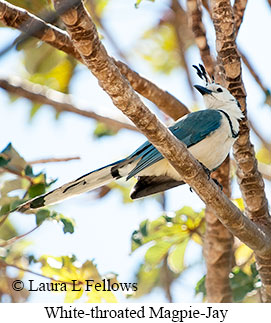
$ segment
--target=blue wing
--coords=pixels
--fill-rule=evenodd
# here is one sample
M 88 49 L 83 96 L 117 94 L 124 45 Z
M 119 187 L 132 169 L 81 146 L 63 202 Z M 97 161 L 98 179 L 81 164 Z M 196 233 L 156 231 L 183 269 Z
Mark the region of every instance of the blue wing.
M 208 109 L 195 112 L 188 114 L 185 118 L 177 122 L 172 126 L 168 129 L 181 141 L 189 148 L 202 140 L 209 135 L 214 131 L 220 127 L 222 116 L 219 111 L 213 110 Z M 135 168 L 131 171 L 127 177 L 127 180 L 139 173 L 142 170 L 163 159 L 164 158 L 162 155 L 150 142 L 146 141 L 143 145 L 138 148 L 135 152 L 128 157 L 129 158 L 135 157 L 135 160 L 139 159 L 139 161 Z

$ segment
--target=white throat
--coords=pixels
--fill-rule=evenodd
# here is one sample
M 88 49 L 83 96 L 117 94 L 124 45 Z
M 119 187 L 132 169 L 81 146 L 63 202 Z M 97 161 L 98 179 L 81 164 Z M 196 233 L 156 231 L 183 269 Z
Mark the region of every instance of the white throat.
M 240 109 L 236 103 L 237 102 L 229 102 L 217 109 L 217 110 L 221 110 L 225 112 L 229 117 L 231 121 L 234 132 L 238 133 L 239 131 L 239 121 L 243 116 L 241 109 Z

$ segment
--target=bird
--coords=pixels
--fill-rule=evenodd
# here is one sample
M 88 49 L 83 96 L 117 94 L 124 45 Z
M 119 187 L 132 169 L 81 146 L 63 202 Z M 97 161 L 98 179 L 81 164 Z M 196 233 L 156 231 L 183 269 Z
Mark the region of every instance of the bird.
M 196 70 L 199 77 L 206 82 L 205 86 L 199 85 L 193 85 L 203 97 L 206 109 L 192 112 L 182 117 L 168 128 L 178 139 L 184 143 L 192 155 L 203 165 L 204 169 L 211 172 L 217 169 L 223 162 L 226 158 L 239 133 L 239 121 L 243 116 L 239 102 L 227 89 L 214 81 L 207 73 L 203 65 L 199 64 L 199 67 L 192 65 Z M 133 177 L 137 177 L 137 182 L 133 188 L 130 195 L 131 199 L 136 199 L 144 197 L 167 190 L 185 183 L 179 174 L 173 167 L 149 141 L 146 141 L 128 157 L 92 171 L 47 193 L 36 197 L 20 205 L 18 208 L 21 212 L 40 208 L 57 203 L 82 193 L 96 189 L 113 181 L 124 177 L 128 180 Z

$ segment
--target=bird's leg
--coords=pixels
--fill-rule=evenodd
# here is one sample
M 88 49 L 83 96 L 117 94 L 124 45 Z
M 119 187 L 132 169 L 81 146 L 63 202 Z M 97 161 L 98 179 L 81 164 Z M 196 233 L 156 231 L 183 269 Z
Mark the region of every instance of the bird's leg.
M 200 162 L 200 163 L 208 177 L 208 179 L 209 181 L 211 177 L 210 174 L 211 176 L 211 171 L 204 165 Z M 223 190 L 223 186 L 221 185 L 217 179 L 213 178 L 212 179 L 215 183 L 221 190 L 221 191 Z
M 207 175 L 208 176 L 208 180 L 212 179 L 215 183 L 221 190 L 221 191 L 223 190 L 223 186 L 221 185 L 217 179 L 213 178 L 211 178 L 211 172 L 205 165 L 200 162 L 199 162 L 201 165 L 203 169 Z M 189 189 L 192 194 L 193 190 L 190 186 L 189 188 Z
M 221 183 L 219 183 L 219 181 L 217 179 L 213 178 L 212 179 L 215 183 L 218 187 L 219 185 L 219 187 L 221 190 L 222 191 L 223 191 L 223 187 Z
M 210 180 L 211 176 L 209 175 L 211 175 L 211 171 L 203 164 L 200 162 L 199 162 L 201 165 L 203 169 L 207 175 L 208 176 L 208 180 Z

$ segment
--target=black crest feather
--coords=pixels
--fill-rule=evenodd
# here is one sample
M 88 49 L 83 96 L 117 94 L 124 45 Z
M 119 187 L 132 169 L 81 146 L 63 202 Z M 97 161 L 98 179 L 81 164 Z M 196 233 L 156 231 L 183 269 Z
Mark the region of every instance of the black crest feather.
M 194 69 L 195 68 L 197 72 L 197 74 L 200 78 L 206 82 L 206 85 L 210 83 L 213 83 L 214 81 L 214 77 L 210 78 L 206 71 L 204 66 L 201 64 L 199 64 L 199 67 L 195 65 L 192 65 Z

